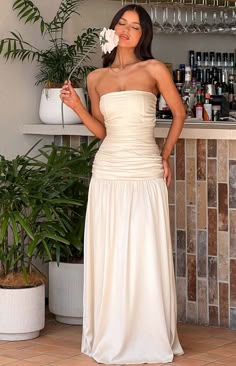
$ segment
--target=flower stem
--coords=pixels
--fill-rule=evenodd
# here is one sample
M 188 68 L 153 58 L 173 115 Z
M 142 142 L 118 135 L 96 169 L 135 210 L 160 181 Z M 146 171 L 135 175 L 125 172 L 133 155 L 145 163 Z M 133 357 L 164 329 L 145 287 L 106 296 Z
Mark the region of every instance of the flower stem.
M 97 42 L 93 45 L 93 46 L 89 48 L 85 54 L 84 54 L 82 58 L 75 66 L 70 73 L 68 77 L 68 82 L 70 82 L 71 77 L 76 69 L 78 68 L 86 57 L 91 51 L 92 49 L 96 47 L 99 41 Z M 63 106 L 64 102 L 62 100 L 61 105 L 61 111 L 62 119 L 62 123 L 63 129 L 65 125 L 64 120 L 64 110 Z

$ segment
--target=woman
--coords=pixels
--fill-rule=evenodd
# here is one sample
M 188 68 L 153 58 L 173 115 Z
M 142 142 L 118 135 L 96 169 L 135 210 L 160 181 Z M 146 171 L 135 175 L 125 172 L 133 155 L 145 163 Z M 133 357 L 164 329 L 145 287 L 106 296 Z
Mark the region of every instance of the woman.
M 116 14 L 110 26 L 119 37 L 118 45 L 111 54 L 104 56 L 104 67 L 91 72 L 88 77 L 88 90 L 91 101 L 91 115 L 86 111 L 70 84 L 65 83 L 61 93 L 62 100 L 77 113 L 89 130 L 103 141 L 94 161 L 87 211 L 85 237 L 84 321 L 83 326 L 82 352 L 94 358 L 98 363 L 113 364 L 167 363 L 173 360 L 174 355 L 181 355 L 183 351 L 179 343 L 176 327 L 176 299 L 169 222 L 167 188 L 172 180 L 168 159 L 182 129 L 185 117 L 184 107 L 167 68 L 160 62 L 154 59 L 151 54 L 152 28 L 151 20 L 145 9 L 137 5 L 127 5 Z M 160 154 L 153 135 L 156 109 L 156 96 L 160 92 L 166 100 L 173 114 L 173 121 L 164 148 Z

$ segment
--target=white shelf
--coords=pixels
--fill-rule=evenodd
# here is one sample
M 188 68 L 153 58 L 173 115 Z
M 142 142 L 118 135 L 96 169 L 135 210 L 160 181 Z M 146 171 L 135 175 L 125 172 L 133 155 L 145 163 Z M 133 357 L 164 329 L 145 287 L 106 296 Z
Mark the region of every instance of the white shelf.
M 40 135 L 46 135 L 61 136 L 65 135 L 74 136 L 92 136 L 92 133 L 82 124 L 65 125 L 64 129 L 61 124 L 55 125 L 57 124 L 53 124 L 49 125 L 49 124 L 36 123 L 34 124 L 25 124 L 23 127 L 23 134 Z
M 231 140 L 236 140 L 236 123 L 228 122 L 224 123 L 216 122 L 198 122 L 186 121 L 184 127 L 180 136 L 180 138 L 193 139 L 208 139 Z M 25 124 L 23 127 L 23 134 L 37 135 L 68 136 L 92 136 L 93 134 L 82 124 L 70 125 L 66 125 L 64 128 L 60 125 L 50 125 L 38 123 L 34 124 Z M 157 121 L 157 125 L 154 130 L 155 137 L 165 138 L 167 136 L 171 122 L 172 121 Z

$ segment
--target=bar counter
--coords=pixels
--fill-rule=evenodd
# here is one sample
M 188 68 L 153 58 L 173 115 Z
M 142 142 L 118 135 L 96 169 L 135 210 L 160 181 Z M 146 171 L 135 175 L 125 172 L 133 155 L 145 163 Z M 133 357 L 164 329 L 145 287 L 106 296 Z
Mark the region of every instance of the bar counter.
M 205 122 L 186 120 L 183 130 L 181 134 L 180 138 L 188 139 L 195 138 L 217 139 L 221 139 L 236 140 L 236 122 Z M 48 135 L 59 136 L 92 136 L 92 134 L 83 124 L 67 125 L 63 128 L 61 124 L 50 125 L 39 123 L 33 124 L 24 124 L 22 134 Z M 156 126 L 154 130 L 155 137 L 166 137 L 171 123 L 171 121 L 169 120 L 164 121 L 158 120 Z
M 169 190 L 169 202 L 171 230 L 176 278 L 178 308 L 178 319 L 181 321 L 236 329 L 236 123 L 230 122 L 193 122 L 187 120 L 180 137 L 172 153 L 170 160 L 173 178 Z M 59 125 L 52 125 L 33 124 L 24 125 L 23 134 L 53 135 L 56 143 L 69 144 L 74 147 L 78 146 L 81 141 L 89 141 L 94 138 L 84 125 L 67 125 L 64 129 Z M 171 122 L 156 121 L 155 134 L 157 144 L 162 148 Z

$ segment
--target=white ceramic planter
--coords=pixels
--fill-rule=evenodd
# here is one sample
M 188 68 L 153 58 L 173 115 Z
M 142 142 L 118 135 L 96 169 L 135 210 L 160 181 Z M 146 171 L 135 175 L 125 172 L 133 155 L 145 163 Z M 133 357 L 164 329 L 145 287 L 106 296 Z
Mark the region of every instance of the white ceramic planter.
M 49 265 L 49 309 L 51 313 L 55 314 L 56 320 L 62 323 L 78 325 L 82 324 L 83 310 L 83 271 L 84 267 L 83 264 L 71 263 L 60 263 L 59 268 L 56 262 L 50 262 Z
M 62 124 L 62 118 L 61 105 L 62 105 L 60 97 L 59 97 L 61 89 L 59 88 L 50 88 L 48 89 L 43 89 L 41 96 L 39 112 L 40 119 L 43 123 L 48 124 Z M 80 119 L 74 111 L 70 108 L 63 104 L 64 118 L 64 124 L 74 124 L 81 123 Z M 83 88 L 75 88 L 76 93 L 78 94 L 84 106 L 86 106 L 85 96 Z
M 11 289 L 4 289 L 0 288 L 0 340 L 11 341 L 17 341 L 33 339 L 39 336 L 40 330 L 44 328 L 45 324 L 45 285 L 41 285 L 33 288 Z

